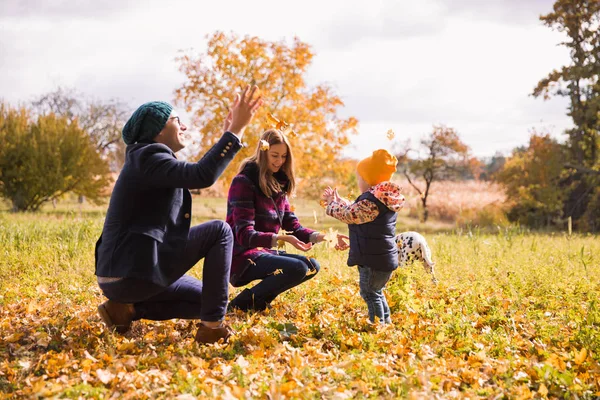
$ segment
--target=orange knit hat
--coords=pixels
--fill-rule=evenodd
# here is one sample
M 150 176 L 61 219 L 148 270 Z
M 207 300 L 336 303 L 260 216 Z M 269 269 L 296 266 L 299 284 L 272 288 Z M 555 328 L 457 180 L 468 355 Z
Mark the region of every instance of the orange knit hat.
M 397 162 L 397 158 L 384 149 L 374 150 L 372 155 L 360 161 L 357 166 L 357 171 L 364 181 L 371 186 L 373 186 L 385 181 L 389 181 L 396 170 Z

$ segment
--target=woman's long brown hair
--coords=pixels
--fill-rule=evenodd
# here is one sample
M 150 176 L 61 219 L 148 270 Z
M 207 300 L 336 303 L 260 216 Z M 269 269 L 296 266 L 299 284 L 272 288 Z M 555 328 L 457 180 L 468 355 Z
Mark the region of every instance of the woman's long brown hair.
M 248 163 L 255 162 L 258 167 L 258 179 L 260 188 L 266 196 L 271 197 L 282 190 L 277 180 L 268 169 L 268 158 L 267 151 L 261 150 L 261 144 L 260 140 L 265 140 L 270 145 L 285 144 L 287 148 L 287 155 L 285 163 L 281 167 L 280 171 L 285 174 L 289 181 L 287 190 L 288 194 L 292 194 L 295 189 L 295 180 L 293 162 L 293 157 L 290 144 L 286 136 L 282 134 L 279 130 L 271 129 L 264 132 L 261 136 L 257 145 L 255 154 L 245 159 L 241 164 L 239 172 L 242 172 L 245 167 Z

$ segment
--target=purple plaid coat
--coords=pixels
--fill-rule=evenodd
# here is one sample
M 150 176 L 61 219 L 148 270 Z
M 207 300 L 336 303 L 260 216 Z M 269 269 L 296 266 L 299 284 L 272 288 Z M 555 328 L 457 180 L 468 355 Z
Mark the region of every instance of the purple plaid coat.
M 259 256 L 266 253 L 271 254 L 276 254 L 276 250 L 271 249 L 274 236 L 282 229 L 292 233 L 300 240 L 307 243 L 311 234 L 316 231 L 301 226 L 295 214 L 291 211 L 286 192 L 289 182 L 287 176 L 281 171 L 275 174 L 284 191 L 268 198 L 262 191 L 258 183 L 258 167 L 256 163 L 249 163 L 233 180 L 228 194 L 226 222 L 231 226 L 234 237 L 233 255 L 231 269 L 230 281 L 233 287 L 252 262 Z

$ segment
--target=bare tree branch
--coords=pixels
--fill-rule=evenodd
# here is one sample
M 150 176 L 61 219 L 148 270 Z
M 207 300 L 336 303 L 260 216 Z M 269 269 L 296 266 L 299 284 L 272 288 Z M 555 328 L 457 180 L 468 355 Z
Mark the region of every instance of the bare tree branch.
M 422 195 L 422 191 L 413 183 L 409 175 L 405 169 L 403 172 L 409 183 L 413 188 L 415 188 L 420 195 Z
M 574 169 L 582 173 L 587 174 L 596 175 L 600 175 L 600 171 L 591 169 L 586 167 L 575 165 L 567 163 L 568 164 L 564 164 L 564 167 Z

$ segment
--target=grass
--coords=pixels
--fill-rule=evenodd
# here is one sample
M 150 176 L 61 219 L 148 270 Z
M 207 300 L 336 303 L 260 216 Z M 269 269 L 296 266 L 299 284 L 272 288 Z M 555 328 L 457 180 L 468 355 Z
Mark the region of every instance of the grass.
M 493 234 L 474 229 L 452 230 L 453 225 L 441 223 L 427 229 L 405 215 L 399 219 L 399 230 L 413 229 L 425 233 L 433 252 L 439 284 L 435 287 L 420 265 L 397 270 L 385 291 L 393 314 L 393 326 L 378 328 L 366 323 L 366 306 L 358 295 L 357 270 L 345 266 L 346 253 L 334 251 L 322 243 L 310 251 L 323 267 L 318 277 L 280 296 L 268 312 L 253 314 L 234 313 L 226 318 L 238 333 L 229 344 L 200 347 L 193 342 L 195 328 L 192 321 L 138 321 L 130 334 L 122 336 L 106 331 L 96 314 L 95 306 L 104 300 L 93 275 L 93 247 L 101 230 L 105 206 L 62 204 L 46 207 L 41 214 L 13 214 L 0 210 L 0 397 L 137 398 L 241 398 L 245 397 L 298 398 L 497 398 L 593 398 L 600 395 L 600 259 L 600 241 L 596 235 L 537 234 L 513 227 L 499 228 Z M 323 214 L 315 202 L 297 200 L 297 212 L 304 225 L 321 229 L 345 229 Z M 194 199 L 193 223 L 225 216 L 223 199 Z M 201 278 L 201 264 L 190 273 Z M 231 296 L 243 289 L 231 289 Z

